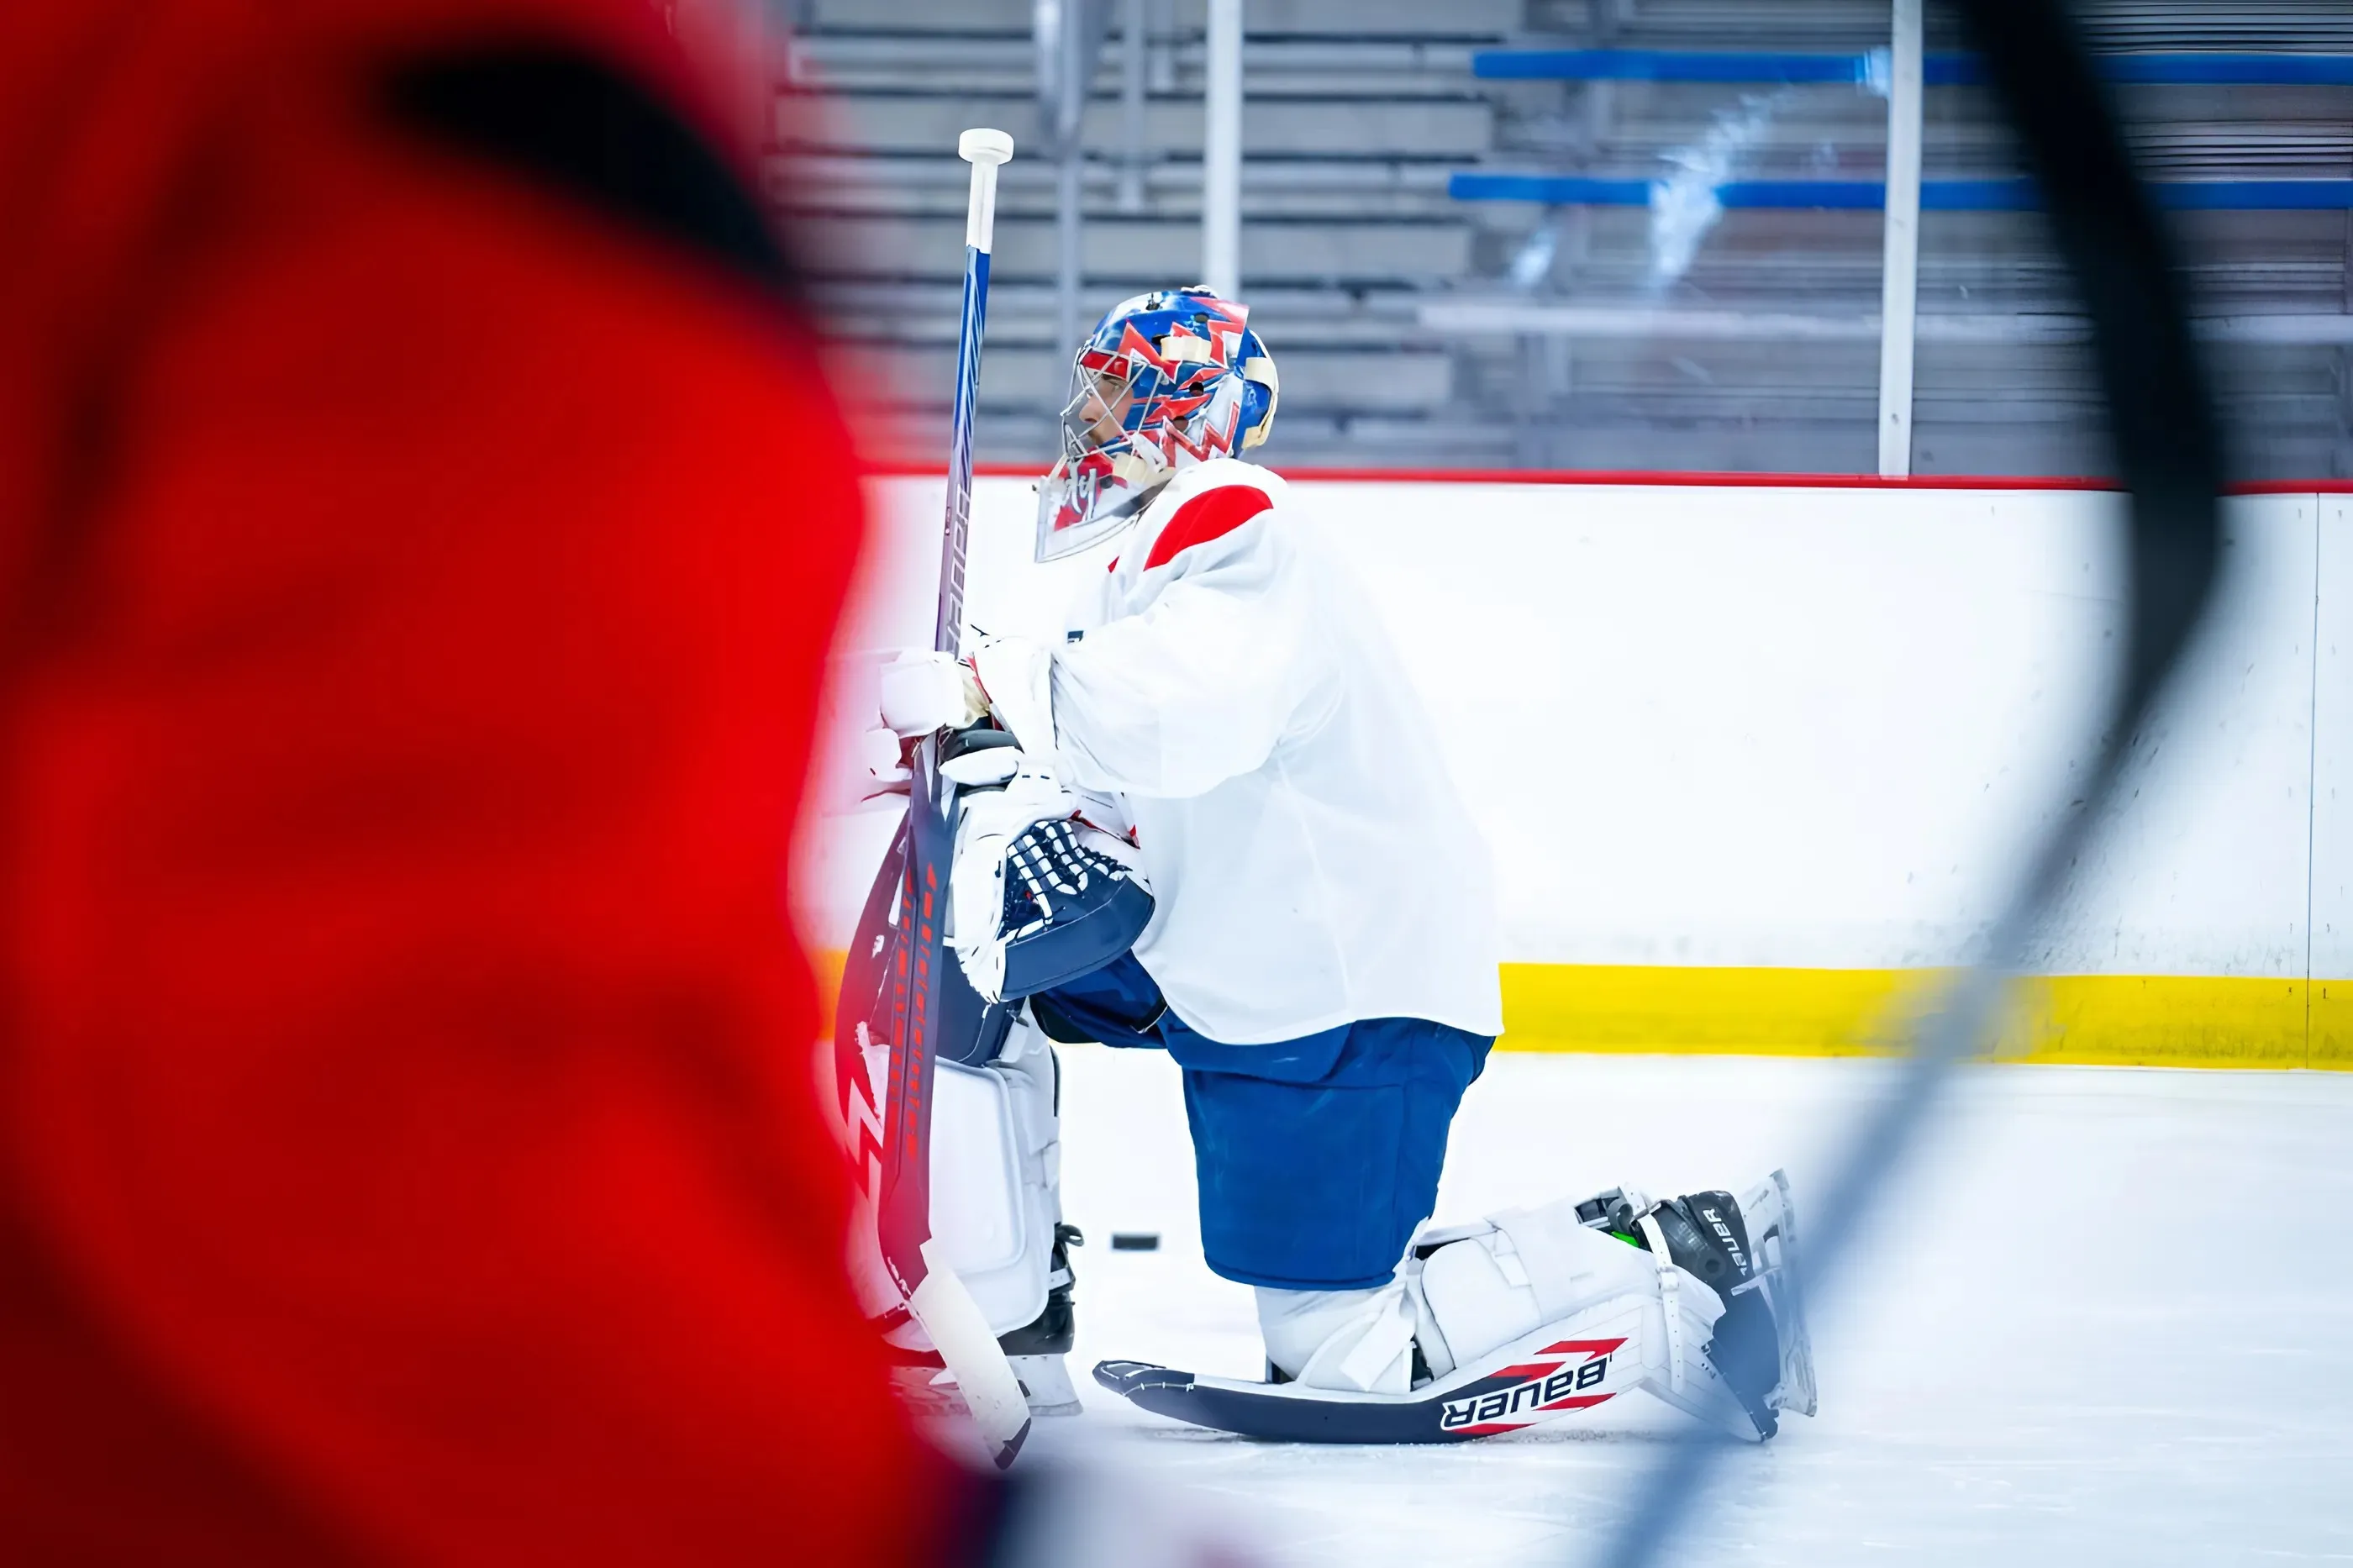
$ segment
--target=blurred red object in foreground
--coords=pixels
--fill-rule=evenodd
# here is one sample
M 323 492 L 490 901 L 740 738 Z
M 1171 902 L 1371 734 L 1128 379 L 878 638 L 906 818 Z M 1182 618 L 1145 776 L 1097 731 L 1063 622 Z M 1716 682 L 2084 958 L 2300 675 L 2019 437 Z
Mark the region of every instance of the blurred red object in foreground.
M 5 837 L 0 1102 L 0 1560 L 11 1563 L 829 1563 L 930 1561 L 953 1472 L 908 1432 L 840 1273 L 847 1184 L 808 1088 L 818 1007 L 780 888 L 828 640 L 861 529 L 850 447 L 767 242 L 690 73 L 635 1 L 83 0 L 0 13 L 0 827 Z

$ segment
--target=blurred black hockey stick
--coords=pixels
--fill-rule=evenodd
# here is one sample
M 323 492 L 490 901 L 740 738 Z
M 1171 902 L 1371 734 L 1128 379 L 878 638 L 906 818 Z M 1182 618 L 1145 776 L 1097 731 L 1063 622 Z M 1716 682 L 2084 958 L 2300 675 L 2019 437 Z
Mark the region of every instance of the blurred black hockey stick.
M 1916 1030 L 1894 1094 L 1869 1110 L 1802 1228 L 1799 1289 L 1814 1294 L 1831 1278 L 1935 1110 L 1955 1067 L 1993 1042 L 2010 981 L 2026 967 L 2031 941 L 2065 886 L 2114 793 L 2136 734 L 2177 669 L 2212 593 L 2218 556 L 2221 445 L 2189 331 L 2169 237 L 2135 174 L 2119 121 L 2064 0 L 1956 0 L 2023 143 L 2059 246 L 2094 326 L 2094 351 L 2109 412 L 2116 465 L 2131 499 L 2126 533 L 2126 632 L 2116 699 L 2098 734 L 2094 762 L 2027 862 L 2025 874 L 1986 936 L 1976 965 L 1961 973 Z M 1725 1442 L 1694 1436 L 1671 1442 L 1662 1463 L 1639 1486 L 1633 1509 L 1599 1560 L 1609 1568 L 1647 1568 L 1699 1504 L 1698 1492 Z

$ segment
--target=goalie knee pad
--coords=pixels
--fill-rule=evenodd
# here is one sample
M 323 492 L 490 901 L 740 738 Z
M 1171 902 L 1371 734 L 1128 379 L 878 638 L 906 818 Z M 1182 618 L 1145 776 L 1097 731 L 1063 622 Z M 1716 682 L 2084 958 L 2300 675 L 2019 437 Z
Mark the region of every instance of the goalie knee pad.
M 1417 1357 L 1418 1304 L 1406 1282 L 1366 1289 L 1317 1291 L 1255 1288 L 1258 1313 L 1269 1365 L 1278 1381 L 1296 1381 L 1314 1387 L 1402 1394 L 1429 1372 Z

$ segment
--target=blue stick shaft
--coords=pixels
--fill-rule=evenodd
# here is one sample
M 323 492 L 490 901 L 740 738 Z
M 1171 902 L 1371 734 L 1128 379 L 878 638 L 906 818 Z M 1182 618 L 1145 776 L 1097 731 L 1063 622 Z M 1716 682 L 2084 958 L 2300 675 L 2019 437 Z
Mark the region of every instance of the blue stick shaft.
M 939 1022 L 939 970 L 951 960 L 941 939 L 949 858 L 948 786 L 937 771 L 937 737 L 929 737 L 918 748 L 910 806 L 911 864 L 904 899 L 911 945 L 904 1043 L 893 1055 L 889 1173 L 881 1215 L 885 1261 L 909 1291 L 925 1277 L 920 1247 L 929 1235 L 930 1097 Z M 934 642 L 935 650 L 953 655 L 960 650 L 971 494 L 973 430 L 989 273 L 989 252 L 976 245 L 967 247 Z
M 937 652 L 960 652 L 973 467 L 973 432 L 990 270 L 990 253 L 976 246 L 967 246 L 958 342 L 957 378 L 953 411 L 946 506 L 934 646 Z

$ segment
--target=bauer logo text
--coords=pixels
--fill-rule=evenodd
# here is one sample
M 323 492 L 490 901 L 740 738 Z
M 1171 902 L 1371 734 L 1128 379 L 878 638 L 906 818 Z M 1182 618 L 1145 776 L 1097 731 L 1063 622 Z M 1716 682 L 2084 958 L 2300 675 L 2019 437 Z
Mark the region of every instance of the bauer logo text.
M 1609 1358 L 1607 1354 L 1484 1394 L 1449 1401 L 1443 1405 L 1440 1428 L 1447 1431 L 1508 1419 L 1519 1414 L 1532 1414 L 1578 1393 L 1593 1389 L 1606 1379 Z

